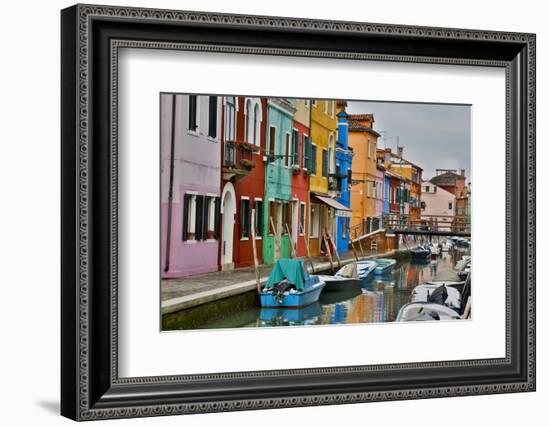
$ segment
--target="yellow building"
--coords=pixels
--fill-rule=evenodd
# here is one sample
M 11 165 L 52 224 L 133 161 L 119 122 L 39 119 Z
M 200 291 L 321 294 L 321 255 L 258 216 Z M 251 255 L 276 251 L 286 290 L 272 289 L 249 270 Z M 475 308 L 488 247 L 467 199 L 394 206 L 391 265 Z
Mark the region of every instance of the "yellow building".
M 352 210 L 351 227 L 361 224 L 368 218 L 373 218 L 377 216 L 377 211 L 376 207 L 377 199 L 376 189 L 377 173 L 377 145 L 379 134 L 373 130 L 374 119 L 373 114 L 353 114 L 348 116 L 349 122 L 349 146 L 353 149 L 354 153 L 352 168 L 351 208 Z
M 310 105 L 311 123 L 311 152 L 314 160 L 310 176 L 310 249 L 311 256 L 319 255 L 321 251 L 323 231 L 334 235 L 334 210 L 323 202 L 323 198 L 329 198 L 329 174 L 335 172 L 335 156 L 337 131 L 336 100 L 312 100 Z

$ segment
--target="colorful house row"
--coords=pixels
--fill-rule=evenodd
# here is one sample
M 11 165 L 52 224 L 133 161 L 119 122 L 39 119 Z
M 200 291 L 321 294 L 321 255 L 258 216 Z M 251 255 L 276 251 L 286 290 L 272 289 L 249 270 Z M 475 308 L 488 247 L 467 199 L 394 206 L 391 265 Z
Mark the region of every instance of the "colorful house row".
M 390 148 L 378 149 L 378 139 L 381 135 L 373 129 L 375 120 L 373 114 L 356 114 L 349 116 L 349 144 L 354 153 L 352 172 L 351 206 L 352 210 L 351 227 L 358 229 L 357 234 L 366 234 L 380 228 L 385 215 L 395 215 L 420 220 L 422 168 L 407 160 L 403 156 L 403 150 L 401 146 L 396 154 Z
M 275 259 L 293 256 L 320 255 L 330 249 L 324 242 L 327 234 L 332 237 L 341 252 L 348 248 L 350 207 L 349 182 L 352 154 L 347 144 L 347 119 L 345 104 L 332 100 L 180 95 L 163 94 L 161 98 L 161 277 L 166 278 L 181 277 L 201 273 L 254 265 L 254 244 L 259 263 L 272 263 Z

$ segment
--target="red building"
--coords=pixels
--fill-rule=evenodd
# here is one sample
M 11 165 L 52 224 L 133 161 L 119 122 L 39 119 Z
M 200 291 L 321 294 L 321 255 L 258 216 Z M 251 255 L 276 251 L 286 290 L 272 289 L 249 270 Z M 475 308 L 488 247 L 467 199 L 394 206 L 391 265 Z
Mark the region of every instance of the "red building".
M 294 244 L 296 248 L 296 253 L 298 257 L 303 257 L 307 255 L 306 244 L 304 234 L 307 234 L 308 226 L 309 196 L 309 175 L 306 170 L 306 166 L 304 156 L 306 142 L 310 135 L 310 130 L 308 126 L 295 119 L 293 122 L 292 147 L 292 170 L 291 185 L 292 207 L 291 240 Z
M 265 186 L 265 163 L 267 102 L 265 98 L 232 97 L 223 97 L 222 144 L 221 150 L 222 160 L 221 235 L 219 259 L 222 270 L 250 266 L 254 264 L 252 240 L 252 223 L 251 212 L 255 210 L 255 239 L 258 261 L 262 263 L 262 253 L 263 217 L 265 206 L 264 194 Z

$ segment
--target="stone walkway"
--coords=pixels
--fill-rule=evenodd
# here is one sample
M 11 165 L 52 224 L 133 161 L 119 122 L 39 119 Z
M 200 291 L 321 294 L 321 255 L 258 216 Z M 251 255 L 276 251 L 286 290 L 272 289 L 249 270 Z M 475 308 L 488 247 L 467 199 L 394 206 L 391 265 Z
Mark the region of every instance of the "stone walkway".
M 256 286 L 254 267 L 248 267 L 233 270 L 208 273 L 177 279 L 165 279 L 161 281 L 161 313 L 166 314 L 185 309 L 254 290 Z M 330 272 L 330 262 L 324 257 L 316 257 L 312 258 L 314 264 L 315 273 Z M 261 285 L 267 280 L 273 265 L 259 265 Z M 342 266 L 356 259 L 351 252 L 341 257 Z M 370 259 L 383 256 L 394 256 L 395 252 L 365 255 L 362 259 Z M 308 260 L 304 260 L 306 266 L 311 273 L 311 265 Z M 335 269 L 338 269 L 337 261 L 333 259 Z

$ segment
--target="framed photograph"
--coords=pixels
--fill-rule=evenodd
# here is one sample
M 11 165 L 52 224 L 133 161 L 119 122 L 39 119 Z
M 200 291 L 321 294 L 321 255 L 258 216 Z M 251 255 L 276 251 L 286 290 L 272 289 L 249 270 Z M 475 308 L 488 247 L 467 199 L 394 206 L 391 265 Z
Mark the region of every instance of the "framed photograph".
M 533 34 L 86 5 L 76 5 L 61 11 L 62 85 L 62 275 L 61 290 L 62 342 L 61 413 L 74 420 L 134 417 L 535 391 L 535 38 Z

